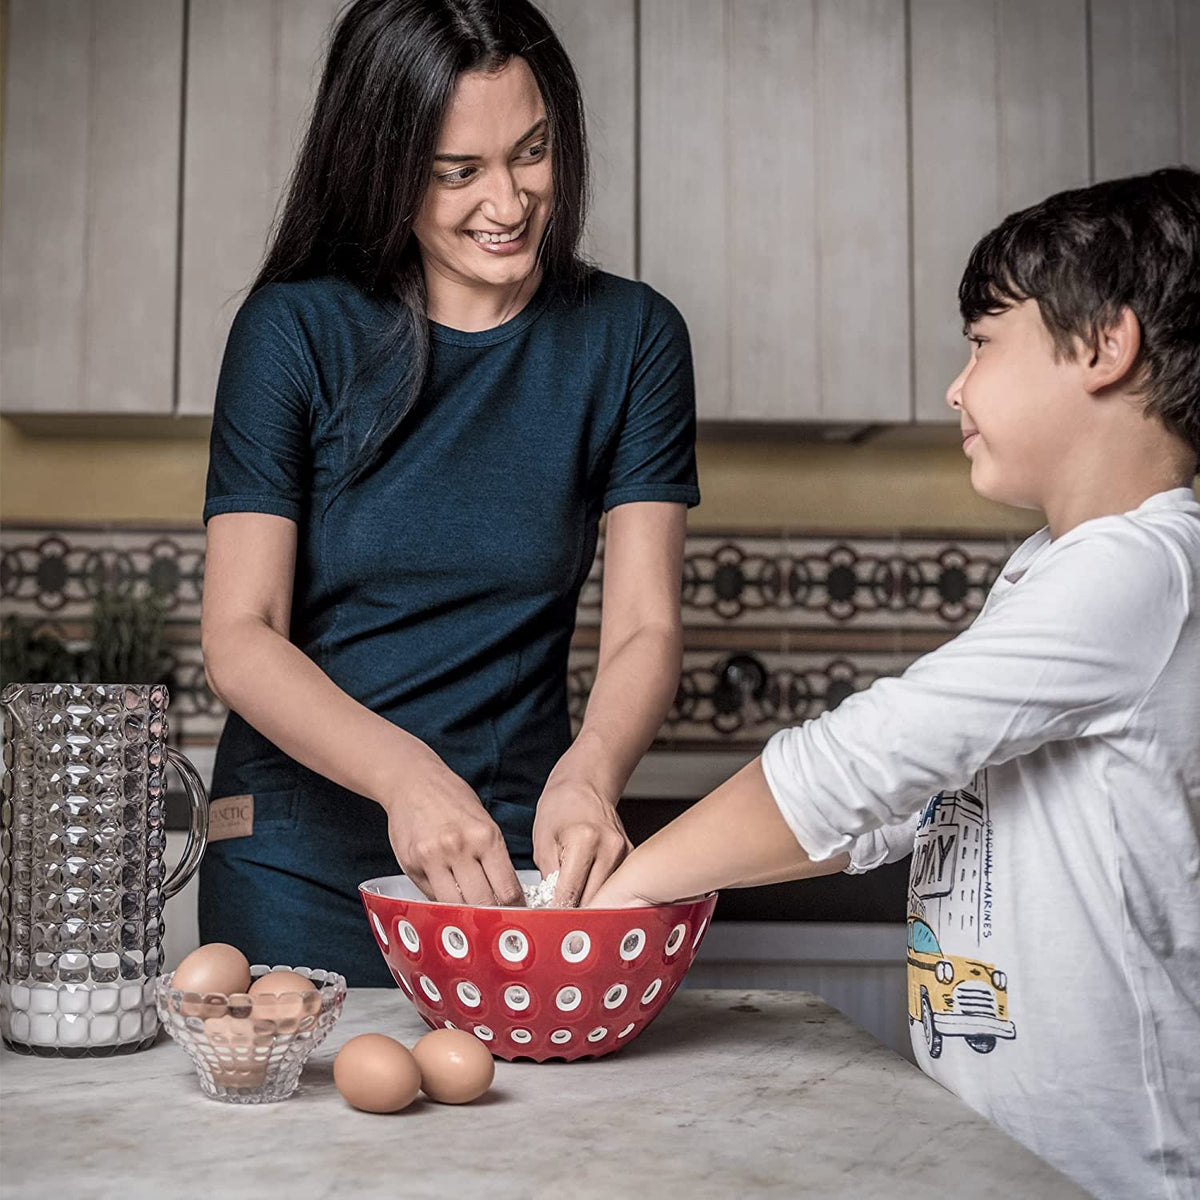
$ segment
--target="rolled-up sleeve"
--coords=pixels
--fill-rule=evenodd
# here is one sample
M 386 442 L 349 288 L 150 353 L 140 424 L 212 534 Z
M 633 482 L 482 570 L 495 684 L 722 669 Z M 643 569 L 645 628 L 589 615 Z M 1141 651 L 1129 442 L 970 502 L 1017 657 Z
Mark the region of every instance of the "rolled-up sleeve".
M 1170 547 L 1116 516 L 1099 520 L 1064 536 L 967 631 L 915 663 L 899 677 L 881 679 L 814 721 L 776 733 L 763 749 L 763 770 L 781 812 L 800 844 L 816 861 L 853 848 L 852 859 L 875 866 L 903 844 L 906 824 L 934 792 L 964 786 L 976 770 L 1012 760 L 1050 742 L 1116 732 L 1123 728 L 1171 655 L 1188 609 L 1189 574 Z M 886 827 L 893 835 L 859 842 L 862 836 Z

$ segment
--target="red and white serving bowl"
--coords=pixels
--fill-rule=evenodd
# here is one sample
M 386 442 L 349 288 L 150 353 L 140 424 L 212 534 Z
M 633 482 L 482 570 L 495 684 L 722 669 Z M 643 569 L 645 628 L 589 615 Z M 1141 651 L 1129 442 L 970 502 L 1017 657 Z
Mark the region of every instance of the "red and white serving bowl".
M 406 876 L 396 875 L 365 881 L 359 889 L 375 939 L 397 983 L 430 1027 L 471 1030 L 501 1059 L 570 1060 L 602 1057 L 630 1043 L 664 1008 L 694 960 L 716 905 L 716 894 L 683 902 L 630 909 L 588 909 L 489 907 L 439 903 L 428 900 Z M 540 880 L 538 872 L 517 872 L 523 886 Z

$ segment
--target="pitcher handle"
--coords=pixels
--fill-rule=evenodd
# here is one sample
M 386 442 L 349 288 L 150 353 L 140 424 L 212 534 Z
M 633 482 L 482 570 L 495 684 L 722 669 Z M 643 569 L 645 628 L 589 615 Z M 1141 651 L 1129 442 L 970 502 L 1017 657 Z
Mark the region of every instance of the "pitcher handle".
M 190 761 L 181 753 L 172 747 L 166 747 L 168 764 L 175 767 L 183 783 L 191 808 L 191 818 L 187 841 L 180 861 L 163 886 L 164 899 L 170 899 L 185 885 L 198 868 L 207 844 L 209 817 L 208 795 L 202 779 Z

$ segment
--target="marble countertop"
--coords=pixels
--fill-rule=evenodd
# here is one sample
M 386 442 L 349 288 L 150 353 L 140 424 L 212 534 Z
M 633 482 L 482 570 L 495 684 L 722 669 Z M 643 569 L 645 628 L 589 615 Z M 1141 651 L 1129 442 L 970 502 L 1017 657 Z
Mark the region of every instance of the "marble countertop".
M 1030 1196 L 1051 1200 L 1087 1195 L 816 996 L 797 992 L 680 990 L 654 1025 L 622 1052 L 590 1063 L 498 1063 L 493 1091 L 472 1106 L 452 1107 L 419 1101 L 398 1115 L 368 1115 L 346 1107 L 332 1084 L 332 1060 L 341 1044 L 359 1032 L 384 1031 L 411 1045 L 427 1028 L 398 990 L 351 989 L 340 1021 L 310 1060 L 294 1097 L 273 1105 L 235 1107 L 204 1098 L 184 1052 L 165 1038 L 146 1052 L 111 1059 L 45 1059 L 0 1052 L 0 1196 L 61 1195 L 76 1200 L 203 1197 L 305 1200 L 338 1196 L 397 1199 L 590 1200 L 813 1196 L 869 1198 L 953 1192 L 980 1200 Z

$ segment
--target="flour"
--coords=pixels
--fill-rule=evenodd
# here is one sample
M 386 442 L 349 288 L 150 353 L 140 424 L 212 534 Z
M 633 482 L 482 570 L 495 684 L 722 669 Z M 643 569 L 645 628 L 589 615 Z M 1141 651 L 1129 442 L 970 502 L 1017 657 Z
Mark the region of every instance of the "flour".
M 554 895 L 560 872 L 556 871 L 536 883 L 523 885 L 523 889 L 527 907 L 534 908 L 549 907 L 553 906 Z

